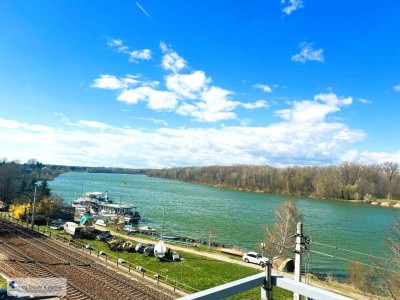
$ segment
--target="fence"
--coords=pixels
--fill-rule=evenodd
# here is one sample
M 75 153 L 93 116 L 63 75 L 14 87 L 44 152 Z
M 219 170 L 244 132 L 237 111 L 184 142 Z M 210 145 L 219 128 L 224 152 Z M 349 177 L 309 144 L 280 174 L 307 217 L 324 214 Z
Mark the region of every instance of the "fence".
M 254 288 L 261 286 L 260 298 L 263 300 L 272 299 L 272 289 L 268 288 L 269 284 L 267 280 L 266 273 L 261 273 L 246 278 L 235 281 L 196 293 L 179 298 L 181 300 L 196 300 L 194 299 L 215 300 L 223 299 Z M 351 300 L 351 298 L 346 297 L 312 286 L 286 278 L 282 276 L 272 274 L 270 284 L 309 298 L 316 300 Z

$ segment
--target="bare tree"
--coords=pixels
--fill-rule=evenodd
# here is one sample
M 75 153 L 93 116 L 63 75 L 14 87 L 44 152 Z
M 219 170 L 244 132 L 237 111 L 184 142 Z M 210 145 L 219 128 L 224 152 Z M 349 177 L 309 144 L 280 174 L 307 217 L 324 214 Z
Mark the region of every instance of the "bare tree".
M 294 236 L 296 232 L 296 224 L 302 221 L 303 216 L 299 210 L 298 210 L 293 201 L 289 200 L 282 203 L 275 211 L 274 224 L 272 228 L 268 226 L 265 227 L 265 252 L 268 257 L 271 258 L 282 255 L 290 249 L 292 249 L 294 244 Z
M 388 292 L 393 299 L 400 299 L 400 237 L 400 217 L 397 217 L 388 230 L 385 234 L 385 242 L 387 253 L 387 257 L 389 260 L 384 262 L 380 261 L 376 263 L 379 267 L 377 270 L 382 282 L 382 285 Z
M 399 170 L 399 165 L 398 163 L 390 162 L 385 162 L 381 164 L 381 166 L 382 172 L 385 174 L 388 181 L 388 191 L 387 198 L 390 200 L 392 198 L 392 194 L 393 186 L 392 182 L 396 175 L 398 174 Z

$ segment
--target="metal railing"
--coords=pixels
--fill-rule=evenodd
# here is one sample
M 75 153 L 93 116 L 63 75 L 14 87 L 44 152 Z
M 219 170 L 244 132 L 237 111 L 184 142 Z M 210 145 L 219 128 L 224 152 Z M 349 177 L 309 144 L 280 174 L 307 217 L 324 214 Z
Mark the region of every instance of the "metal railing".
M 198 299 L 217 300 L 226 298 L 257 287 L 261 287 L 260 299 L 266 300 L 268 299 L 272 299 L 272 292 L 268 295 L 267 291 L 268 287 L 268 282 L 266 278 L 266 273 L 262 273 L 251 276 L 206 290 L 179 298 L 181 300 L 191 300 Z M 350 298 L 327 291 L 323 289 L 292 280 L 279 275 L 272 274 L 271 279 L 272 285 L 315 300 L 352 300 Z

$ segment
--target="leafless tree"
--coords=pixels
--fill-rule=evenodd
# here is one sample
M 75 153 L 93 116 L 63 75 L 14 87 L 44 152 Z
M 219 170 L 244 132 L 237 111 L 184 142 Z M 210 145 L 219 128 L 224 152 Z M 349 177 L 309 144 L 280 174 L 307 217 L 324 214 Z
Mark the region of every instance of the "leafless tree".
M 394 299 L 400 299 L 400 233 L 400 217 L 397 217 L 388 230 L 385 235 L 385 241 L 388 261 L 380 261 L 376 263 L 378 267 L 377 270 L 382 282 L 382 286 L 389 292 L 390 296 Z
M 302 221 L 303 216 L 299 210 L 298 210 L 293 201 L 289 200 L 284 202 L 275 210 L 275 214 L 274 223 L 273 227 L 265 226 L 265 254 L 270 258 L 282 255 L 290 249 L 294 248 L 294 236 L 296 232 L 296 227 L 297 223 Z
M 390 162 L 385 162 L 381 164 L 381 169 L 384 174 L 385 174 L 388 181 L 388 192 L 387 197 L 389 200 L 392 199 L 393 181 L 394 177 L 395 178 L 399 171 L 399 165 L 398 163 Z

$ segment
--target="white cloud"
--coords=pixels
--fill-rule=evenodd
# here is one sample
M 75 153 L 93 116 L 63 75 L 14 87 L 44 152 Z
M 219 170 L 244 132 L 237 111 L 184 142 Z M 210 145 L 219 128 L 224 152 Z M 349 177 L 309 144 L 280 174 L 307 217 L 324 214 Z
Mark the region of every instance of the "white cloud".
M 162 62 L 162 68 L 168 73 L 164 77 L 166 90 L 155 89 L 160 83 L 156 81 L 140 80 L 139 76 L 127 75 L 121 78 L 111 75 L 101 75 L 100 78 L 95 79 L 91 87 L 98 88 L 118 90 L 117 100 L 132 105 L 136 104 L 142 101 L 147 103 L 147 108 L 158 111 L 163 110 L 171 111 L 183 116 L 191 117 L 200 122 L 215 122 L 238 119 L 238 115 L 235 111 L 238 107 L 242 107 L 246 109 L 259 109 L 268 107 L 267 101 L 259 100 L 253 103 L 249 103 L 231 100 L 234 93 L 226 89 L 211 84 L 212 79 L 206 76 L 205 72 L 200 70 L 192 70 L 187 66 L 187 62 L 163 41 L 158 45 L 163 53 Z M 109 39 L 108 44 L 113 47 L 123 52 L 127 51 L 121 40 L 113 40 Z M 272 92 L 272 88 L 268 85 L 257 83 L 254 87 L 262 90 L 267 93 Z M 134 58 L 141 58 L 139 52 L 135 52 Z M 283 116 L 286 115 L 284 111 L 277 113 Z M 189 72 L 183 72 L 184 69 L 189 69 Z
M 234 111 L 237 107 L 241 106 L 247 109 L 257 109 L 267 107 L 267 103 L 262 100 L 252 103 L 245 103 L 231 100 L 232 92 L 216 86 L 211 86 L 211 78 L 207 77 L 204 71 L 195 70 L 187 74 L 180 72 L 187 67 L 187 62 L 163 42 L 160 45 L 161 50 L 164 55 L 162 59 L 162 66 L 165 71 L 170 72 L 164 77 L 166 90 L 154 89 L 160 82 L 145 80 L 142 81 L 138 80 L 139 76 L 128 75 L 122 78 L 111 75 L 102 75 L 94 81 L 90 87 L 108 89 L 119 90 L 117 100 L 128 104 L 134 105 L 142 101 L 147 103 L 147 107 L 153 110 L 163 110 L 174 111 L 178 114 L 195 118 L 198 122 L 215 122 L 232 119 L 236 119 L 237 115 Z M 118 49 L 123 46 L 122 40 L 109 40 L 109 45 Z M 256 86 L 268 92 L 270 87 L 264 85 Z
M 168 47 L 165 43 L 166 42 L 160 42 L 160 47 L 164 55 L 162 59 L 162 68 L 167 71 L 171 71 L 175 73 L 176 73 L 185 68 L 186 68 L 187 64 L 185 60 L 181 57 L 174 51 Z
M 252 87 L 263 90 L 264 92 L 268 93 L 272 92 L 272 88 L 268 85 L 258 84 L 256 84 Z
M 289 5 L 283 8 L 282 7 L 282 12 L 287 13 L 285 14 L 289 15 L 293 12 L 301 8 L 303 8 L 303 1 L 301 0 L 281 0 L 281 3 L 284 5 L 288 4 Z
M 351 97 L 341 98 L 336 95 L 332 93 L 327 94 L 321 94 L 315 95 L 313 100 L 294 101 L 291 108 L 279 110 L 275 112 L 275 115 L 280 117 L 285 120 L 297 123 L 312 123 L 324 121 L 328 114 L 340 111 L 340 107 L 349 105 L 353 102 Z
M 171 110 L 175 108 L 178 102 L 177 98 L 173 93 L 166 91 L 162 91 L 156 90 L 150 87 L 143 86 L 133 89 L 129 89 L 123 90 L 117 98 L 118 101 L 124 102 L 128 104 L 136 104 L 140 101 L 147 101 L 148 107 L 155 110 Z
M 342 161 L 357 162 L 365 164 L 378 164 L 389 161 L 394 162 L 400 163 L 400 151 L 394 152 L 393 153 L 381 152 L 362 151 L 354 150 L 350 150 L 340 156 L 340 160 Z
M 218 87 L 213 86 L 201 93 L 201 99 L 193 104 L 184 103 L 177 109 L 177 113 L 183 115 L 189 115 L 196 118 L 197 121 L 208 122 L 215 122 L 223 120 L 234 119 L 238 116 L 232 111 L 236 108 L 242 103 L 235 101 L 231 101 L 229 98 L 232 92 Z
M 91 87 L 95 88 L 106 89 L 110 89 L 114 90 L 126 88 L 127 86 L 127 82 L 123 80 L 119 79 L 115 76 L 111 75 L 100 75 L 100 78 L 95 79 Z M 129 81 L 134 80 L 133 78 L 128 78 Z
M 123 46 L 123 44 L 122 40 L 118 39 L 116 39 L 108 38 L 107 43 L 110 47 L 119 47 Z
M 266 101 L 264 100 L 259 100 L 253 103 L 241 103 L 241 106 L 247 109 L 253 110 L 255 109 L 264 108 L 268 108 L 268 105 Z
M 304 42 L 300 44 L 301 52 L 297 54 L 293 55 L 291 59 L 294 61 L 299 62 L 304 64 L 308 61 L 315 61 L 324 62 L 324 60 L 323 49 L 313 49 L 313 44 Z
M 107 124 L 102 122 L 94 121 L 85 120 L 81 120 L 76 124 L 79 126 L 91 128 L 98 129 L 107 129 L 111 127 Z
M 107 38 L 107 44 L 116 51 L 120 53 L 123 53 L 129 55 L 129 61 L 137 63 L 141 60 L 151 60 L 152 58 L 152 53 L 150 49 L 146 49 L 136 50 L 131 51 L 128 47 L 124 45 L 122 40 L 118 39 Z
M 46 163 L 98 166 L 145 167 L 149 168 L 168 167 L 178 165 L 201 165 L 220 164 L 229 165 L 241 163 L 246 164 L 259 164 L 282 165 L 300 164 L 302 165 L 335 163 L 348 155 L 351 145 L 365 138 L 365 133 L 359 130 L 350 128 L 342 123 L 330 123 L 324 120 L 314 123 L 288 120 L 284 120 L 262 127 L 236 126 L 226 126 L 218 128 L 185 128 L 175 129 L 161 128 L 152 132 L 139 130 L 123 126 L 119 127 L 93 120 L 82 120 L 64 128 L 49 128 L 43 125 L 25 123 L 15 120 L 0 119 L 0 143 L 3 157 L 25 161 L 34 157 Z M 371 159 L 400 161 L 400 154 L 379 153 L 368 154 Z M 200 114 L 204 114 L 203 118 L 207 118 L 207 111 L 196 111 Z M 37 127 L 35 131 L 29 130 L 33 124 Z M 341 103 L 349 103 L 343 99 L 337 99 Z M 233 112 L 218 112 L 222 114 L 230 114 Z
M 23 126 L 23 124 L 17 121 L 13 120 L 5 119 L 0 117 L 0 128 L 9 129 L 16 129 Z
M 400 92 L 400 85 L 397 85 L 393 87 L 394 90 Z
M 156 125 L 167 127 L 168 126 L 168 122 L 165 120 L 151 118 L 139 117 L 134 117 L 136 118 L 132 118 L 136 120 L 148 121 Z
M 369 100 L 364 98 L 359 98 L 358 101 L 363 104 L 369 104 L 373 102 Z
M 148 49 L 144 49 L 140 50 L 137 50 L 129 52 L 130 57 L 129 60 L 130 62 L 134 62 L 138 63 L 140 59 L 141 60 L 150 60 L 152 57 L 152 52 Z
M 116 90 L 126 90 L 133 87 L 138 86 L 154 88 L 161 84 L 157 81 L 152 81 L 145 79 L 141 79 L 141 75 L 129 75 L 129 74 L 124 77 L 119 78 L 113 75 L 100 75 L 100 77 L 94 80 L 91 86 L 93 88 L 107 89 Z
M 183 98 L 194 99 L 198 97 L 198 93 L 202 91 L 211 80 L 206 78 L 204 71 L 196 71 L 190 74 L 176 74 L 176 73 L 166 76 L 166 85 L 167 89 L 176 93 Z

